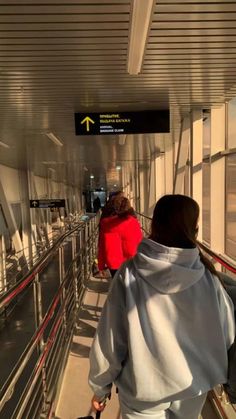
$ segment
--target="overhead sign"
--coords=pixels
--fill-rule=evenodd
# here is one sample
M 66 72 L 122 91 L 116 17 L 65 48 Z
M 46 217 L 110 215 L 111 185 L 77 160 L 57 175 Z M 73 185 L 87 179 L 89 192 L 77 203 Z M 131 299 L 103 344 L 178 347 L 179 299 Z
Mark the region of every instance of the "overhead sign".
M 169 110 L 146 110 L 148 111 L 125 112 L 121 112 L 113 113 L 115 112 L 92 113 L 75 113 L 75 123 L 76 135 L 115 135 L 130 134 L 153 133 L 168 133 L 170 129 L 169 116 Z
M 34 200 L 30 200 L 30 208 L 58 208 L 65 207 L 65 199 L 39 199 L 41 200 L 36 199 Z

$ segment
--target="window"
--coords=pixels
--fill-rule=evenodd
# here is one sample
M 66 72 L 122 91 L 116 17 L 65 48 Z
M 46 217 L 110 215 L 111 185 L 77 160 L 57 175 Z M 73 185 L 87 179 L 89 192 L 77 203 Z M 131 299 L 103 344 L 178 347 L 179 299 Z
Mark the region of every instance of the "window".
M 236 154 L 232 152 L 226 156 L 226 182 L 225 186 L 226 192 L 226 196 L 225 237 L 225 251 L 227 255 L 235 259 L 236 259 Z M 235 98 L 228 102 L 227 111 L 227 137 L 226 141 L 228 149 L 232 149 L 236 148 L 236 98 Z
M 203 192 L 202 209 L 202 217 L 203 227 L 202 236 L 204 241 L 210 244 L 210 195 L 211 174 L 210 159 L 211 135 L 211 116 L 210 111 L 204 111 L 203 114 L 203 152 L 202 175 L 202 188 Z
M 235 259 L 236 259 L 236 154 L 226 157 L 226 254 Z
M 12 249 L 12 244 L 11 237 L 9 231 L 1 205 L 0 206 L 0 236 L 1 234 L 4 238 L 6 250 L 7 253 L 11 251 Z
M 227 148 L 235 148 L 236 146 L 236 98 L 235 98 L 228 102 L 228 120 L 227 118 L 228 126 L 227 144 Z

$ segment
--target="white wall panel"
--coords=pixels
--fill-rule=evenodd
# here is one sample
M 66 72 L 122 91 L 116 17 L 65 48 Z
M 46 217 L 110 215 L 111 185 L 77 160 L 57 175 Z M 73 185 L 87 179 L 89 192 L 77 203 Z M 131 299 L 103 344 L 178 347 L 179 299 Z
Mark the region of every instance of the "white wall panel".
M 19 177 L 19 171 L 15 169 L 7 167 L 7 166 L 0 165 L 0 177 L 4 191 L 6 195 L 8 202 L 20 202 L 21 198 L 20 190 Z

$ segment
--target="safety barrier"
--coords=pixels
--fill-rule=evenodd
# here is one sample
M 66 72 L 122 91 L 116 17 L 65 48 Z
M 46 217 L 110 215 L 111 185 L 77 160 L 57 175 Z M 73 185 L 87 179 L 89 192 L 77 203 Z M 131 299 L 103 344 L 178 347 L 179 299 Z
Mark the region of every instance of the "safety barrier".
M 7 317 L 10 312 L 18 306 L 22 307 L 22 311 L 33 300 L 34 304 L 33 315 L 34 319 L 25 319 L 27 326 L 27 334 L 23 328 L 22 338 L 28 335 L 29 337 L 22 351 L 17 355 L 14 364 L 0 390 L 0 419 L 22 419 L 49 418 L 52 410 L 53 405 L 56 401 L 76 319 L 76 311 L 80 306 L 96 253 L 97 247 L 96 243 L 98 228 L 97 217 L 92 217 L 89 221 L 78 224 L 58 239 L 55 243 L 39 260 L 31 271 L 0 297 L 0 308 L 1 316 Z M 2 331 L 7 327 L 4 323 Z
M 60 226 L 51 226 L 51 231 L 47 233 L 46 226 L 43 230 L 43 235 L 39 226 L 35 226 L 35 230 L 32 234 L 32 238 L 33 238 L 31 247 L 27 246 L 16 252 L 14 249 L 6 251 L 5 246 L 4 237 L 0 235 L 0 295 L 5 292 L 25 275 L 46 252 L 56 241 L 60 236 L 70 229 L 72 222 L 76 222 L 83 214 L 82 210 L 80 213 L 73 216 L 74 221 L 72 221 L 72 217 L 68 217 L 64 219 Z

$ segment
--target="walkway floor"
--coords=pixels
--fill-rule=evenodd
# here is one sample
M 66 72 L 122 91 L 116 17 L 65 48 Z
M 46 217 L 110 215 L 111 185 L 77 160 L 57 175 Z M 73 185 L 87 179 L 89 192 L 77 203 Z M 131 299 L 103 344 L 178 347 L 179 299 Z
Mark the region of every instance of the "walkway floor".
M 110 279 L 91 278 L 88 287 L 82 307 L 79 313 L 71 348 L 66 368 L 56 413 L 56 419 L 76 419 L 91 414 L 90 404 L 92 393 L 87 383 L 89 364 L 88 356 L 92 341 L 106 296 L 109 286 Z M 102 415 L 102 419 L 121 419 L 119 408 L 117 395 L 113 394 L 111 399 L 108 403 L 106 408 Z M 202 419 L 218 419 L 209 402 L 207 402 L 202 413 Z
M 89 361 L 89 352 L 92 341 L 106 296 L 109 286 L 110 279 L 92 278 L 88 285 L 88 287 L 82 307 L 78 315 L 78 319 L 66 369 L 56 414 L 56 419 L 75 419 L 81 416 L 85 416 L 91 414 L 90 408 L 92 393 L 87 383 L 88 379 Z M 118 400 L 115 393 L 108 403 L 106 408 L 102 415 L 102 419 L 120 419 Z

